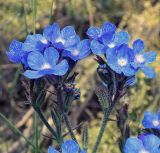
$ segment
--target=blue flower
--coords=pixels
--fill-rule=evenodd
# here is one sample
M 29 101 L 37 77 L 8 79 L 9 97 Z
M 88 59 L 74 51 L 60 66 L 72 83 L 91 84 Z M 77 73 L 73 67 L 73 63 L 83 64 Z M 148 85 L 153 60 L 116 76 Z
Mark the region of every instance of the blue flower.
M 144 137 L 143 140 L 136 138 L 128 138 L 124 147 L 124 153 L 160 153 L 160 140 L 157 136 L 153 135 L 148 135 Z
M 128 49 L 128 45 L 124 44 L 120 46 L 116 48 L 117 49 L 113 51 L 110 55 L 107 60 L 108 62 L 108 64 L 112 70 L 113 70 L 117 73 L 120 74 L 124 74 L 126 76 L 131 76 L 135 75 L 136 71 L 132 68 L 130 64 L 132 60 L 133 56 L 132 51 L 129 47 Z
M 142 125 L 146 128 L 150 128 L 159 129 L 160 131 L 160 113 L 159 111 L 157 115 L 151 112 L 145 112 L 144 115 L 144 117 L 142 121 Z
M 155 75 L 155 71 L 154 69 L 149 67 L 148 64 L 151 63 L 156 60 L 156 53 L 152 51 L 146 52 L 144 52 L 144 44 L 142 40 L 138 39 L 136 40 L 135 40 L 133 44 L 134 60 L 132 64 L 132 65 L 135 69 L 139 69 L 143 71 L 146 76 L 150 78 L 155 78 L 156 74 Z
M 27 52 L 36 51 L 38 51 L 43 52 L 45 49 L 46 48 L 50 45 L 49 41 L 44 37 L 40 34 L 35 34 L 33 35 L 28 35 L 25 41 L 22 46 L 22 49 Z
M 93 39 L 91 43 L 91 49 L 93 53 L 97 55 L 104 54 L 110 52 L 116 47 L 122 44 L 128 44 L 129 39 L 129 35 L 128 33 L 124 31 L 116 32 L 116 26 L 109 22 L 105 22 L 107 23 L 104 23 L 101 29 L 97 27 L 92 27 L 88 29 L 87 34 L 89 37 Z
M 61 76 L 65 74 L 68 70 L 68 66 L 69 68 L 67 61 L 65 59 L 58 63 L 59 59 L 59 54 L 57 50 L 52 47 L 48 47 L 44 52 L 44 55 L 41 53 L 37 51 L 29 53 L 27 60 L 28 66 L 32 69 L 30 70 L 26 70 L 24 73 L 25 76 L 31 79 L 34 79 L 39 78 L 46 75 L 56 75 Z
M 71 26 L 67 26 L 65 27 L 61 30 L 60 31 L 60 27 L 58 23 L 54 23 L 54 24 L 46 26 L 43 32 L 43 36 L 49 41 L 52 42 L 53 46 L 58 49 L 64 49 L 72 46 L 79 42 L 80 40 L 79 36 L 77 35 L 73 27 Z
M 79 146 L 75 141 L 71 140 L 66 140 L 62 145 L 62 153 L 79 153 L 79 150 L 80 149 Z M 61 153 L 55 149 L 54 148 L 50 146 L 48 149 L 48 153 Z M 86 151 L 82 150 L 80 153 L 86 153 Z
M 63 55 L 70 58 L 75 61 L 82 59 L 86 57 L 91 53 L 90 48 L 90 41 L 87 39 L 85 39 L 81 41 L 75 45 L 71 47 L 67 48 L 63 51 Z
M 14 63 L 18 63 L 22 62 L 22 59 L 24 55 L 24 51 L 22 49 L 22 45 L 23 43 L 19 41 L 15 40 L 13 40 L 10 45 L 9 47 L 9 51 L 6 52 L 7 55 L 10 61 Z

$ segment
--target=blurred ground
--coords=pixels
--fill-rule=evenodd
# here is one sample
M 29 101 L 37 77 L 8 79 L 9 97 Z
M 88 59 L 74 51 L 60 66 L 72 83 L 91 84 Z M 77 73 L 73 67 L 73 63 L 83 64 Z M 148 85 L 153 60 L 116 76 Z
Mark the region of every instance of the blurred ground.
M 160 1 L 156 0 L 87 0 L 52 0 L 37 0 L 37 22 L 36 26 L 37 32 L 41 32 L 44 26 L 48 24 L 50 18 L 52 23 L 53 21 L 59 22 L 62 26 L 69 25 L 74 25 L 77 31 L 82 37 L 86 37 L 85 32 L 90 25 L 95 25 L 99 26 L 106 21 L 110 21 L 116 24 L 118 28 L 127 30 L 131 35 L 131 43 L 134 39 L 141 38 L 146 42 L 146 50 L 152 50 L 157 51 L 158 55 L 157 62 L 152 65 L 156 68 L 157 74 L 157 78 L 153 80 L 146 79 L 142 74 L 139 74 L 138 82 L 136 86 L 129 91 L 128 95 L 122 100 L 129 103 L 131 119 L 130 124 L 133 131 L 133 135 L 136 134 L 136 130 L 138 127 L 144 111 L 148 110 L 156 112 L 160 106 L 160 26 Z M 31 0 L 0 0 L 0 111 L 8 118 L 28 137 L 32 140 L 33 130 L 33 120 L 32 115 L 33 111 L 29 106 L 24 103 L 26 101 L 23 89 L 20 82 L 21 73 L 19 69 L 19 65 L 13 65 L 8 60 L 5 53 L 11 40 L 15 39 L 24 40 L 27 32 L 31 34 L 33 22 L 32 17 Z M 79 63 L 77 70 L 80 74 L 78 80 L 78 85 L 81 89 L 81 101 L 76 103 L 71 114 L 74 127 L 82 121 L 89 121 L 90 133 L 90 141 L 89 145 L 92 146 L 96 137 L 98 130 L 100 119 L 102 115 L 99 107 L 97 103 L 97 99 L 94 93 L 95 87 L 99 80 L 96 74 L 96 66 L 97 66 L 92 57 Z M 0 153 L 30 153 L 31 149 L 25 143 L 22 138 L 19 137 L 6 127 L 0 119 Z M 99 153 L 119 153 L 117 140 L 119 136 L 115 122 L 111 122 L 106 131 Z M 48 145 L 52 143 L 52 140 L 40 135 L 40 145 L 45 152 Z M 49 135 L 40 122 L 39 130 L 42 130 L 42 133 Z M 47 111 L 45 115 L 49 115 Z M 82 102 L 81 106 L 78 105 Z M 50 15 L 52 11 L 52 16 Z

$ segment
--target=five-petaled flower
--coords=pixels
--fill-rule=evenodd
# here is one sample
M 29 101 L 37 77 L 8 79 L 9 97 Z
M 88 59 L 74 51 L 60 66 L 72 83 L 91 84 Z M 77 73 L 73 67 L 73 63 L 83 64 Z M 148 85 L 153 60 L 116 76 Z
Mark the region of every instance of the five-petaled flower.
M 127 44 L 129 40 L 129 35 L 128 33 L 124 31 L 116 32 L 116 28 L 115 25 L 109 22 L 105 22 L 102 26 L 102 28 L 94 27 L 90 27 L 87 32 L 87 35 L 92 39 L 93 39 L 91 43 L 91 49 L 94 54 L 99 55 L 104 54 L 108 55 L 108 52 L 110 52 L 116 47 L 122 44 Z
M 54 48 L 53 47 L 49 47 L 44 51 L 44 55 L 41 53 L 36 51 L 34 52 L 29 53 L 27 60 L 28 65 L 31 70 L 26 70 L 24 73 L 25 76 L 31 79 L 34 79 L 39 78 L 46 75 L 56 75 L 61 76 L 65 74 L 68 70 L 68 66 L 69 68 L 67 61 L 65 59 L 59 62 L 59 55 L 58 51 Z
M 79 147 L 79 146 L 75 141 L 71 140 L 66 140 L 62 145 L 62 149 L 61 147 L 62 151 L 61 153 L 75 153 L 79 153 L 80 148 Z M 55 149 L 54 148 L 50 146 L 48 149 L 48 153 L 60 153 L 60 152 Z M 86 153 L 86 152 L 87 151 L 84 150 L 80 151 L 80 153 Z
M 144 115 L 144 117 L 142 121 L 142 126 L 143 124 L 144 128 L 150 128 L 159 129 L 160 131 L 160 112 L 159 112 L 156 114 L 155 114 L 151 112 L 145 112 Z
M 124 147 L 124 153 L 159 153 L 160 151 L 160 138 L 157 137 L 157 136 L 150 134 L 152 135 L 148 135 L 143 138 L 144 139 L 132 138 L 128 138 Z
M 135 69 L 139 69 L 143 71 L 146 76 L 150 78 L 155 78 L 156 74 L 155 75 L 155 71 L 154 69 L 149 67 L 148 64 L 151 63 L 156 60 L 156 53 L 152 51 L 146 52 L 144 52 L 144 44 L 142 40 L 138 39 L 134 41 L 133 46 L 134 58 L 132 64 L 132 65 Z
M 63 55 L 70 58 L 75 61 L 82 59 L 86 57 L 91 53 L 90 48 L 90 41 L 87 39 L 85 39 L 81 41 L 75 45 L 67 48 L 63 51 Z
M 68 26 L 64 27 L 61 31 L 60 28 L 60 27 L 58 23 L 53 23 L 55 24 L 49 25 L 44 28 L 43 35 L 46 39 L 52 43 L 55 48 L 60 49 L 65 49 L 74 45 L 80 41 L 80 39 L 78 35 L 76 33 L 73 27 L 72 26 Z
M 132 50 L 127 46 L 129 45 L 123 44 L 122 44 L 113 51 L 112 52 L 108 58 L 108 64 L 112 70 L 113 70 L 119 74 L 123 74 L 122 73 L 126 76 L 133 76 L 135 73 L 136 72 L 135 69 L 132 68 L 130 64 L 132 59 L 132 53 L 131 55 Z

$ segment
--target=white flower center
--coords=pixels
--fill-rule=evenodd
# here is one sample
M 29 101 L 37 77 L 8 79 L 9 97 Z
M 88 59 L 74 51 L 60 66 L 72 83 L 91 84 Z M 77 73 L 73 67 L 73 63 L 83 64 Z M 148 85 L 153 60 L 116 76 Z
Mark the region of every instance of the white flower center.
M 158 126 L 159 124 L 159 120 L 153 120 L 153 122 L 152 122 L 154 126 Z
M 109 48 L 114 48 L 115 46 L 115 44 L 113 43 L 111 43 L 109 44 L 108 45 Z
M 122 66 L 122 67 L 127 65 L 128 62 L 127 59 L 123 58 L 119 58 L 121 59 L 118 59 L 118 65 Z
M 47 39 L 43 38 L 40 40 L 43 44 L 47 44 L 48 43 Z
M 142 149 L 144 150 L 141 150 L 137 153 L 151 153 L 149 151 Z
M 136 62 L 139 63 L 143 63 L 145 60 L 143 55 L 141 54 L 137 54 L 135 57 Z
M 63 45 L 65 42 L 66 41 L 62 38 L 60 37 L 56 39 L 57 44 L 58 43 L 61 42 Z
M 78 50 L 74 50 L 72 53 L 72 55 L 76 56 L 79 55 L 80 51 Z
M 43 70 L 46 69 L 50 69 L 51 67 L 51 65 L 47 63 L 44 63 L 46 64 L 42 65 L 41 69 Z

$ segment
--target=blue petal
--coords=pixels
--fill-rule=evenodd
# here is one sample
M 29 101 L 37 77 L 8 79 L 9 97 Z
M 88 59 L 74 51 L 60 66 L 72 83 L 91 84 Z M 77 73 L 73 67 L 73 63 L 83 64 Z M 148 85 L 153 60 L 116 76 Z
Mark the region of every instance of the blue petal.
M 60 31 L 60 27 L 58 23 L 54 23 L 53 25 L 49 25 L 44 28 L 43 35 L 46 39 L 54 43 L 55 41 L 56 43 L 57 38 L 59 38 L 61 36 Z
M 106 51 L 106 59 L 107 59 L 111 56 L 116 56 L 117 54 L 117 48 L 115 47 L 113 48 L 107 48 Z
M 18 63 L 21 62 L 22 58 L 24 54 L 24 52 L 22 50 L 22 45 L 23 43 L 19 41 L 15 40 L 13 40 L 10 45 L 9 47 L 9 51 L 6 52 L 7 55 L 10 61 L 14 63 Z
M 143 145 L 142 141 L 137 138 L 128 138 L 124 147 L 124 153 L 139 153 L 140 150 L 143 149 Z
M 75 30 L 73 26 L 67 26 L 63 28 L 61 32 L 62 38 L 66 40 L 67 39 L 71 37 L 75 37 L 76 35 L 76 34 Z
M 53 67 L 56 65 L 59 59 L 59 53 L 55 48 L 51 47 L 50 47 L 46 49 L 44 53 L 44 57 L 47 63 L 48 63 Z
M 147 149 L 149 152 L 154 153 L 159 153 L 160 151 L 160 147 L 159 149 L 160 145 L 160 138 L 159 138 L 156 136 L 152 134 L 150 135 L 148 135 L 144 137 L 143 142 L 145 149 Z
M 127 44 L 128 44 L 129 40 L 129 36 L 128 32 L 122 31 L 121 32 L 117 32 L 115 35 L 114 41 L 113 41 L 116 45 Z
M 24 73 L 24 77 L 25 76 L 30 79 L 35 79 L 39 78 L 43 76 L 43 74 L 40 74 L 39 71 L 26 70 Z
M 62 153 L 78 153 L 79 149 L 79 147 L 77 143 L 75 141 L 71 140 L 66 140 L 62 145 Z
M 45 47 L 47 47 L 49 44 L 47 40 L 46 41 L 46 37 L 45 39 L 41 34 L 35 34 L 33 35 L 28 35 L 22 47 L 23 50 L 27 52 L 36 51 L 43 51 Z
M 87 39 L 85 39 L 81 41 L 78 45 L 78 50 L 80 50 L 79 59 L 82 59 L 86 57 L 91 53 L 90 48 L 90 41 Z
M 145 112 L 144 115 L 144 117 L 142 121 L 142 125 L 146 128 L 154 128 L 154 126 L 152 122 L 153 122 L 153 121 L 158 119 L 157 115 L 153 114 L 155 113 L 149 112 Z
M 79 153 L 87 153 L 87 151 L 85 150 L 83 150 Z
M 121 68 L 117 63 L 117 58 L 114 56 L 110 56 L 108 59 L 108 64 L 112 70 L 119 74 L 123 73 L 122 72 L 122 69 Z
M 48 153 L 61 153 L 53 148 L 53 147 L 49 146 L 48 151 Z
M 56 75 L 61 76 L 65 74 L 66 74 L 67 70 L 68 72 L 69 66 L 67 60 L 62 60 L 58 65 L 54 66 L 54 68 L 52 70 L 52 74 Z
M 124 44 L 120 45 L 117 49 L 117 57 L 120 58 L 126 58 L 128 61 L 129 57 L 129 51 L 130 51 L 128 47 L 128 45 Z
M 123 68 L 122 66 L 122 70 L 125 76 L 131 76 L 135 75 L 135 71 L 136 73 L 135 69 L 131 68 L 130 65 L 128 65 Z
M 67 37 L 69 38 L 65 40 L 65 42 L 64 47 L 67 48 L 75 45 L 80 42 L 80 37 L 78 35 L 74 35 L 74 36 Z
M 104 33 L 108 33 L 109 32 L 114 33 L 116 30 L 116 26 L 113 24 L 109 22 L 105 22 L 102 27 L 103 34 Z
M 135 53 L 136 54 L 140 53 L 144 51 L 144 42 L 140 39 L 138 39 L 134 41 L 133 44 L 133 49 Z
M 148 63 L 154 62 L 156 59 L 157 53 L 152 51 L 144 53 L 145 62 Z
M 147 66 L 142 66 L 141 69 L 145 75 L 146 77 L 151 78 L 155 78 L 156 77 L 156 73 L 154 69 L 155 68 L 151 68 Z
M 91 53 L 90 48 L 90 41 L 87 39 L 83 40 L 80 42 L 80 43 L 73 47 L 67 48 L 67 49 L 63 51 L 63 56 L 67 56 L 71 58 L 72 60 L 76 61 L 82 59 L 86 57 Z
M 41 68 L 45 62 L 43 55 L 39 52 L 32 52 L 30 53 L 29 54 L 27 60 L 27 62 L 30 68 L 34 70 L 41 70 Z
M 109 47 L 109 45 L 113 42 L 114 34 L 115 33 L 110 33 L 112 32 L 108 33 L 107 33 L 102 36 L 102 41 L 104 45 Z M 114 45 L 114 44 L 113 43 L 113 45 Z M 114 48 L 114 47 L 113 46 L 113 48 Z
M 96 55 L 100 55 L 105 53 L 105 46 L 97 41 L 96 40 L 92 40 L 91 44 L 91 48 L 92 52 Z
M 158 115 L 158 120 L 160 120 L 160 110 L 159 108 Z
M 102 30 L 100 28 L 96 27 L 92 27 L 94 26 L 90 27 L 87 31 L 87 34 L 90 38 L 95 39 L 96 39 L 100 38 L 102 34 Z

